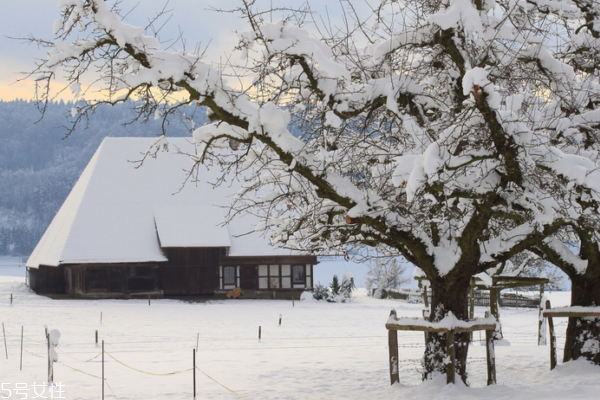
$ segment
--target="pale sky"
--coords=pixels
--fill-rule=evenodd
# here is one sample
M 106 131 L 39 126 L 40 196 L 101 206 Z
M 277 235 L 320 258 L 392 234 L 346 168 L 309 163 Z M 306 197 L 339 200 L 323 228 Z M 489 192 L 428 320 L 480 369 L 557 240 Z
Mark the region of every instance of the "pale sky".
M 0 0 L 0 95 L 0 100 L 11 100 L 19 98 L 29 99 L 33 98 L 33 84 L 31 80 L 15 82 L 21 77 L 20 73 L 34 69 L 36 59 L 45 58 L 45 50 L 8 37 L 22 38 L 32 36 L 49 40 L 55 39 L 52 30 L 53 22 L 59 18 L 58 0 Z M 248 28 L 238 15 L 219 13 L 209 10 L 210 6 L 231 9 L 241 4 L 238 0 L 169 0 L 167 7 L 173 10 L 171 19 L 161 32 L 160 39 L 163 41 L 176 38 L 180 29 L 184 32 L 188 48 L 194 48 L 199 42 L 204 46 L 210 42 L 210 46 L 207 53 L 209 60 L 218 61 L 219 57 L 235 46 L 237 39 L 234 30 L 244 31 Z M 168 0 L 122 0 L 122 10 L 129 10 L 137 4 L 137 6 L 128 16 L 127 22 L 136 25 L 146 25 L 148 18 L 153 16 L 163 8 Z M 341 16 L 339 0 L 310 1 L 312 9 L 325 14 L 326 7 L 331 17 L 337 19 Z M 267 9 L 271 3 L 274 7 L 286 5 L 302 5 L 305 1 L 299 0 L 259 0 L 258 4 L 261 9 Z M 358 0 L 357 3 L 364 5 L 363 0 Z M 273 19 L 278 20 L 276 14 Z

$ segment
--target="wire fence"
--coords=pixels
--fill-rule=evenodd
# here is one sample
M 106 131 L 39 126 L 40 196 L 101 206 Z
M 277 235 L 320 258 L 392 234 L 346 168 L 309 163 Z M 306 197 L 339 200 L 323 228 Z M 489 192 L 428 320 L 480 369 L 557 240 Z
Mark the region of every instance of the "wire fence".
M 272 351 L 294 349 L 315 349 L 359 347 L 366 348 L 387 348 L 387 335 L 325 336 L 308 337 L 268 337 L 269 346 L 253 345 L 258 339 L 249 337 L 225 337 L 207 336 L 201 338 L 206 347 L 200 348 L 201 351 L 222 351 L 226 350 L 241 351 Z M 169 371 L 149 371 L 122 359 L 121 355 L 129 353 L 143 353 L 147 354 L 172 352 L 172 349 L 159 349 L 155 348 L 131 349 L 135 345 L 161 345 L 166 343 L 189 346 L 197 348 L 198 338 L 152 335 L 139 341 L 139 335 L 123 333 L 118 333 L 119 338 L 131 338 L 131 340 L 116 339 L 105 341 L 112 349 L 103 353 L 113 362 L 133 372 L 156 377 L 168 377 L 192 372 L 195 368 L 186 368 Z M 96 349 L 76 348 L 94 344 L 94 340 L 86 341 L 75 340 L 71 342 L 63 339 L 58 352 L 60 359 L 57 363 L 74 372 L 102 381 L 102 377 L 87 368 L 92 362 L 97 363 L 102 353 Z M 22 337 L 28 344 L 23 351 L 35 357 L 46 359 L 47 342 L 27 334 Z M 399 359 L 399 371 L 405 373 L 421 373 L 422 358 Z M 250 400 L 196 365 L 195 369 L 207 379 L 238 398 Z M 410 341 L 398 344 L 400 348 L 424 349 L 425 345 L 420 332 L 408 338 Z M 6 340 L 11 343 L 11 347 L 19 344 L 22 335 L 9 328 L 6 331 Z M 525 328 L 526 332 L 533 331 L 532 327 L 537 328 L 537 319 L 529 323 L 502 325 L 506 328 Z M 467 362 L 475 364 L 486 363 L 485 357 L 469 357 Z M 109 381 L 105 377 L 104 382 L 114 398 L 118 398 Z M 530 310 L 510 312 L 510 316 L 533 312 Z M 556 327 L 564 327 L 568 321 L 556 322 Z M 229 346 L 233 342 L 247 344 L 247 346 Z M 338 342 L 342 340 L 351 343 L 325 343 L 329 341 Z M 537 340 L 533 337 L 525 343 L 533 343 Z M 356 343 L 355 341 L 368 341 L 372 341 L 368 343 Z M 295 344 L 290 342 L 301 342 L 306 344 Z M 527 335 L 515 335 L 520 338 Z M 514 344 L 520 342 L 511 340 Z M 558 335 L 560 339 L 565 335 Z

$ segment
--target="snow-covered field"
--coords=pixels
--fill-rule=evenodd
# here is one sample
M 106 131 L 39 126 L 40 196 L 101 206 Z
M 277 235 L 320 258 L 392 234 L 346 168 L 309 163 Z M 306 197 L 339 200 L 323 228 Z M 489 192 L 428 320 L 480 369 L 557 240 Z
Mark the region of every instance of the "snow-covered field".
M 496 348 L 498 386 L 486 387 L 485 347 L 476 342 L 470 349 L 470 388 L 461 385 L 447 386 L 441 380 L 421 383 L 419 370 L 423 347 L 423 333 L 399 333 L 400 348 L 401 384 L 389 387 L 387 333 L 384 326 L 391 308 L 395 308 L 400 316 L 420 316 L 422 306 L 395 300 L 376 300 L 359 294 L 351 304 L 329 304 L 325 303 L 251 300 L 218 301 L 191 303 L 172 300 L 153 300 L 149 307 L 147 300 L 66 300 L 56 301 L 31 293 L 24 283 L 24 270 L 5 258 L 0 260 L 0 321 L 5 324 L 8 356 L 6 360 L 4 342 L 0 343 L 0 388 L 11 389 L 13 399 L 34 398 L 33 385 L 46 381 L 47 363 L 44 325 L 61 331 L 54 381 L 63 385 L 62 397 L 69 399 L 101 399 L 101 347 L 94 342 L 94 333 L 98 329 L 100 339 L 105 341 L 105 399 L 192 399 L 192 355 L 199 335 L 197 359 L 197 399 L 370 399 L 588 399 L 598 398 L 600 391 L 600 368 L 580 362 L 561 365 L 554 372 L 549 372 L 549 347 L 536 347 L 537 311 L 525 309 L 501 309 L 505 336 L 513 345 Z M 568 305 L 569 292 L 550 294 L 553 306 Z M 22 372 L 19 367 L 21 325 L 25 334 Z M 564 340 L 565 321 L 558 320 L 559 346 Z M 16 383 L 28 388 L 30 392 L 15 393 Z M 258 326 L 262 326 L 262 340 L 258 340 Z M 14 295 L 14 303 L 10 306 L 10 293 Z M 477 308 L 477 314 L 483 314 L 484 308 Z M 0 395 L 6 398 L 9 392 L 5 390 Z M 281 313 L 282 325 L 277 325 Z

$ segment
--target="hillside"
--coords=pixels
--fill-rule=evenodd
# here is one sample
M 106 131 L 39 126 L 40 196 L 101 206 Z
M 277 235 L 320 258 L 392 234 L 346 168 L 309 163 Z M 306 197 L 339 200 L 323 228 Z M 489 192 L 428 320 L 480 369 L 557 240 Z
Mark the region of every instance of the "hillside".
M 135 116 L 131 103 L 119 106 L 99 108 L 95 114 L 90 116 L 88 127 L 83 126 L 68 137 L 65 137 L 68 118 L 72 104 L 62 102 L 50 104 L 42 120 L 35 102 L 28 101 L 0 102 L 0 192 L 0 255 L 29 255 L 103 138 L 108 137 L 151 137 L 161 135 L 160 121 L 151 121 L 127 125 Z M 173 121 L 169 129 L 169 135 L 189 135 L 189 129 L 182 121 Z M 206 120 L 204 110 L 192 107 L 185 111 L 197 124 L 203 124 Z

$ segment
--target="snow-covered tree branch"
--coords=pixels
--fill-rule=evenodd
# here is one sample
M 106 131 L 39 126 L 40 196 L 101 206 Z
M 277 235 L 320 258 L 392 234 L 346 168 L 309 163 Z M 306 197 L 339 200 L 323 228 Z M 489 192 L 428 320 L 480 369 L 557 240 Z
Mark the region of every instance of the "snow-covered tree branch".
M 75 123 L 102 102 L 116 103 L 134 97 L 143 101 L 139 118 L 167 117 L 183 103 L 207 107 L 212 123 L 197 129 L 193 135 L 201 150 L 193 162 L 215 162 L 226 168 L 246 171 L 247 182 L 232 208 L 235 212 L 252 212 L 264 218 L 258 230 L 269 229 L 273 244 L 317 253 L 371 247 L 389 257 L 401 255 L 424 271 L 433 289 L 431 320 L 440 320 L 451 311 L 459 318 L 467 319 L 467 291 L 471 277 L 533 247 L 542 254 L 559 231 L 578 225 L 583 217 L 588 228 L 596 232 L 600 179 L 597 162 L 598 93 L 597 60 L 598 38 L 598 6 L 589 2 L 510 1 L 506 0 L 382 1 L 372 7 L 373 13 L 360 20 L 355 13 L 337 30 L 320 29 L 305 9 L 277 22 L 267 23 L 252 1 L 242 1 L 238 12 L 247 19 L 250 31 L 240 33 L 236 50 L 245 61 L 232 67 L 245 87 L 229 87 L 223 72 L 203 60 L 200 54 L 165 49 L 142 29 L 124 23 L 110 1 L 90 0 L 60 0 L 62 18 L 55 24 L 56 40 L 46 43 L 50 48 L 47 59 L 36 68 L 40 84 L 47 85 L 60 73 L 65 74 L 76 94 L 85 78 L 94 80 L 108 98 L 88 102 L 73 113 Z M 444 370 L 443 338 L 433 334 L 426 358 L 426 377 Z M 457 346 L 457 369 L 465 381 L 467 346 Z M 51 97 L 48 85 L 40 91 L 42 103 Z M 456 335 L 458 343 L 468 341 L 468 335 Z

